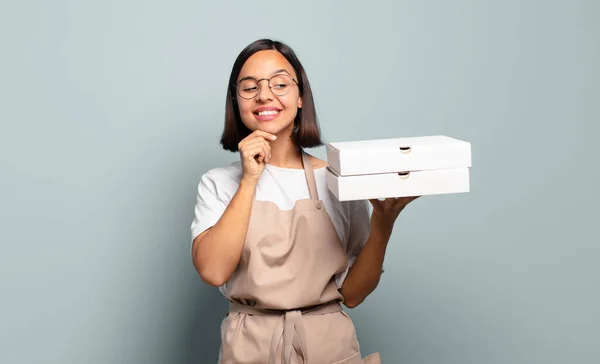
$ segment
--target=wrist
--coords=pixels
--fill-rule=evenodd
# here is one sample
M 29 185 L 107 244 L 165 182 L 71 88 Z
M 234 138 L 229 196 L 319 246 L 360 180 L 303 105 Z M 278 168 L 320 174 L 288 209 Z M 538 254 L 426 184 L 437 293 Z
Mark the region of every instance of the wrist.
M 242 177 L 240 183 L 240 188 L 246 188 L 255 189 L 258 183 L 258 179 L 256 179 L 249 177 Z
M 238 195 L 243 196 L 242 198 L 244 199 L 248 198 L 249 199 L 253 199 L 256 193 L 257 181 L 250 179 L 242 178 L 239 185 L 237 192 Z
M 371 233 L 385 242 L 387 242 L 392 234 L 393 228 L 394 223 L 388 219 L 374 211 L 371 217 Z

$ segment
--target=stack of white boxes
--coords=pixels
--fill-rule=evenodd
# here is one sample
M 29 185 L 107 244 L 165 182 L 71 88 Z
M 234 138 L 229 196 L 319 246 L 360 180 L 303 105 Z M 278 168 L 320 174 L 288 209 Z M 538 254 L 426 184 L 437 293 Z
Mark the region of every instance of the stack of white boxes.
M 326 149 L 329 166 L 327 168 L 327 184 L 330 191 L 341 201 L 368 199 L 378 199 L 399 197 L 462 193 L 470 191 L 469 169 L 471 165 L 471 143 L 441 135 L 430 136 L 341 142 L 327 144 Z

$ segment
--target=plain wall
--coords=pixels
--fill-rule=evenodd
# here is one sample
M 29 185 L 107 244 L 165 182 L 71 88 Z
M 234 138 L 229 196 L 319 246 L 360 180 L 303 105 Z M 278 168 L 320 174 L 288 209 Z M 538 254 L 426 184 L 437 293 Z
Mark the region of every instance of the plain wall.
M 472 142 L 471 193 L 425 197 L 414 202 L 399 217 L 385 259 L 386 272 L 378 288 L 361 306 L 351 311 L 364 353 L 381 351 L 384 363 L 528 363 L 591 363 L 600 361 L 600 241 L 598 237 L 600 97 L 600 6 L 598 1 L 316 1 L 312 2 L 246 1 L 40 1 L 4 2 L 0 7 L 0 223 L 0 363 L 173 363 L 215 363 L 219 344 L 219 326 L 227 306 L 219 291 L 202 283 L 190 262 L 190 227 L 197 183 L 207 169 L 235 161 L 239 156 L 221 150 L 218 143 L 223 124 L 226 84 L 234 58 L 246 44 L 265 36 L 291 44 L 308 71 L 325 140 L 334 141 L 443 134 Z M 323 147 L 311 152 L 324 159 Z

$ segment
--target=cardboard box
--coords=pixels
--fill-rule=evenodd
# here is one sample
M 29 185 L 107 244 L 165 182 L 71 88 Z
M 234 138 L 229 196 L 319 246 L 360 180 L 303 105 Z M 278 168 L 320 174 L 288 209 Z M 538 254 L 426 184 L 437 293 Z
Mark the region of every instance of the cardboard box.
M 328 167 L 326 174 L 328 189 L 341 201 L 368 199 L 445 194 L 470 192 L 469 168 L 438 170 L 419 171 L 400 173 L 389 173 L 368 175 L 340 176 Z
M 469 168 L 471 167 L 471 145 L 467 142 L 441 135 L 431 136 L 329 143 L 326 147 L 329 166 L 326 174 L 328 189 L 341 201 L 364 199 L 432 195 L 470 192 Z
M 471 168 L 471 145 L 467 142 L 441 135 L 432 136 L 341 142 L 327 144 L 326 149 L 329 166 L 341 176 L 373 174 L 423 170 L 462 168 Z

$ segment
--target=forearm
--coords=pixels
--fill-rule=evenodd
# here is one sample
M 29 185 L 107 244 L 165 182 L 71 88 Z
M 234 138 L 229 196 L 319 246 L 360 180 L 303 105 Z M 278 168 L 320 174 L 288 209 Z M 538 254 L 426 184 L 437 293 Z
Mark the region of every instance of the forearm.
M 228 280 L 238 264 L 242 253 L 247 232 L 252 204 L 255 195 L 256 183 L 242 180 L 236 193 L 221 217 L 215 225 L 195 239 L 193 249 L 193 263 L 203 280 L 207 283 L 214 286 L 220 286 Z
M 340 290 L 344 298 L 344 302 L 347 307 L 353 308 L 361 304 L 364 300 L 377 286 L 380 280 L 385 255 L 389 239 L 391 235 L 392 227 L 388 226 L 383 227 L 379 222 L 377 216 L 371 217 L 371 232 L 367 241 L 348 273 Z

